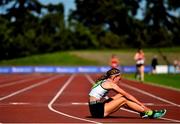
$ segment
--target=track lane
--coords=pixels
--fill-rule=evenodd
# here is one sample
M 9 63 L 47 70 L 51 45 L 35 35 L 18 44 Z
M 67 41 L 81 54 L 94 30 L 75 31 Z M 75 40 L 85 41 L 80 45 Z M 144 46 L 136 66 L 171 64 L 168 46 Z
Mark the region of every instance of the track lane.
M 72 105 L 72 103 L 77 103 L 81 102 L 83 103 L 87 103 L 88 99 L 88 95 L 87 95 L 91 86 L 91 85 L 86 77 L 81 75 L 77 75 L 79 76 L 76 76 L 72 83 L 66 87 L 60 96 L 59 95 L 57 100 L 56 100 L 54 108 L 57 112 L 58 113 L 59 111 L 59 114 L 66 113 L 66 115 L 71 116 L 70 118 L 78 117 L 73 122 L 79 123 L 83 121 L 83 119 L 89 120 L 97 122 L 102 122 L 102 123 L 106 122 L 107 123 L 130 122 L 154 122 L 158 123 L 163 122 L 170 122 L 168 121 L 161 120 L 155 119 L 151 119 L 146 120 L 142 119 L 137 115 L 126 111 L 119 111 L 106 118 L 102 119 L 99 119 L 91 118 L 88 107 L 87 105 Z M 68 123 L 72 123 L 70 120 Z M 82 121 L 80 120 L 81 118 L 82 120 Z M 59 106 L 56 106 L 57 105 Z
M 1 108 L 0 115 L 4 115 L 0 117 L 1 122 L 12 123 L 10 122 L 17 123 L 50 123 L 59 122 L 64 119 L 64 117 L 56 116 L 58 115 L 54 113 L 49 110 L 47 106 L 50 100 L 56 93 L 59 88 L 69 77 L 70 76 L 63 76 L 59 75 L 59 77 L 54 79 L 54 80 L 49 81 L 49 82 L 42 85 L 26 91 L 22 93 L 7 99 L 2 101 L 7 104 L 5 104 L 1 105 Z M 24 104 L 8 104 L 10 103 L 26 103 Z
M 53 99 L 48 106 L 52 111 L 60 115 L 62 115 L 66 117 L 69 117 L 68 123 L 88 123 L 86 122 L 95 123 L 99 123 L 88 118 L 84 117 L 84 115 L 88 115 L 87 107 L 84 107 L 82 106 L 78 108 L 74 106 L 72 106 L 72 101 L 87 101 L 88 99 L 87 94 L 86 92 L 88 91 L 87 88 L 89 89 L 88 85 L 85 84 L 85 80 L 86 81 L 88 80 L 81 75 L 74 76 L 74 74 L 63 86 L 59 91 L 55 97 Z M 83 83 L 87 86 L 84 87 Z M 68 84 L 72 83 L 71 84 L 71 85 Z M 57 106 L 58 103 L 59 106 Z M 74 119 L 73 121 L 71 120 Z M 53 105 L 54 103 L 55 105 Z
M 6 87 L 19 84 L 29 82 L 34 80 L 39 79 L 44 77 L 44 75 L 34 75 L 32 76 L 18 80 L 14 81 L 11 81 L 4 84 L 0 84 L 0 88 Z
M 120 123 L 118 122 L 125 123 L 166 123 L 173 122 L 172 120 L 150 119 L 142 119 L 136 114 L 127 111 L 122 109 L 108 117 L 103 119 L 97 119 L 91 118 L 87 105 L 89 89 L 91 88 L 90 80 L 84 75 L 77 75 L 67 87 L 63 89 L 62 93 L 56 98 L 58 99 L 53 102 L 52 106 L 55 110 L 61 113 L 65 113 L 70 116 L 61 115 L 48 109 L 48 105 L 51 101 L 54 96 L 56 96 L 59 91 L 70 77 L 70 75 L 66 75 L 62 77 L 54 80 L 42 85 L 26 91 L 16 95 L 10 98 L 3 100 L 4 104 L 0 101 L 0 115 L 0 122 L 17 123 L 75 123 L 73 122 L 80 123 L 86 123 L 86 120 L 89 120 L 93 122 L 116 123 Z M 178 115 L 179 115 L 175 106 L 174 106 L 141 93 L 133 90 L 127 87 L 122 85 L 123 88 L 129 92 L 133 93 L 141 100 L 146 103 L 155 103 L 156 106 L 149 104 L 150 107 L 156 108 L 165 107 L 168 109 L 168 114 L 164 117 L 168 118 L 177 119 Z M 143 90 L 147 89 L 136 83 L 130 81 L 124 81 L 123 83 L 130 85 L 134 87 L 137 87 Z M 97 75 L 89 74 L 90 78 L 95 79 L 97 78 Z M 85 104 L 77 104 L 75 105 L 71 103 L 87 103 Z M 11 104 L 13 103 L 22 103 L 20 104 Z M 179 101 L 171 101 L 177 103 Z M 168 98 L 169 101 L 172 98 Z M 174 113 L 178 114 L 176 115 L 172 114 Z M 76 116 L 78 118 L 72 118 Z
M 161 87 L 146 84 L 138 83 L 140 82 L 131 81 L 124 79 L 126 80 L 123 80 L 124 85 L 123 83 L 122 85 L 128 89 L 132 89 L 130 91 L 134 92 L 132 91 L 139 92 L 136 94 L 142 94 L 137 97 L 139 97 L 138 99 L 145 101 L 149 100 L 148 101 L 155 104 L 154 106 L 149 106 L 153 109 L 163 109 L 163 108 L 167 109 L 167 113 L 162 119 L 166 120 L 170 120 L 172 122 L 179 122 L 180 124 L 179 114 L 180 116 L 180 108 L 179 101 L 180 99 L 178 97 L 180 94 L 180 92 L 174 90 Z M 161 104 L 161 106 L 156 106 L 156 104 Z M 177 99 L 174 99 L 175 97 Z M 172 98 L 173 96 L 174 98 Z
M 121 80 L 124 82 L 122 83 L 129 85 L 133 87 L 138 87 L 138 88 L 147 92 L 149 92 L 153 94 L 169 101 L 173 102 L 178 105 L 180 105 L 180 98 L 179 100 L 180 91 L 178 91 L 166 88 L 156 86 L 148 84 L 146 84 L 139 82 L 125 79 Z
M 0 76 L 0 85 L 10 83 L 8 82 L 12 82 L 22 80 L 29 77 L 32 77 L 32 75 L 28 74 L 10 74 L 6 75 Z
M 43 80 L 45 80 L 51 77 L 50 75 L 43 75 L 45 76 L 38 78 L 33 79 L 35 80 L 25 80 L 25 82 L 20 83 L 18 83 L 22 81 L 20 78 L 19 82 L 17 79 L 14 85 L 8 85 L 8 84 L 12 84 L 13 82 L 7 84 L 5 85 L 1 85 L 0 90 L 0 100 L 4 97 L 9 95 L 17 91 L 27 87 L 31 85 L 35 84 Z

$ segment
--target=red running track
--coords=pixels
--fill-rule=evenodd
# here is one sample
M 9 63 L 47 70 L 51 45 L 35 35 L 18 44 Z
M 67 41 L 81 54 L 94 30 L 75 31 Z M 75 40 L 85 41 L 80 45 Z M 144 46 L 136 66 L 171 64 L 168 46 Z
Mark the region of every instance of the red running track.
M 123 79 L 119 85 L 124 89 L 132 94 L 136 97 L 142 102 L 149 107 L 153 109 L 158 109 L 167 108 L 167 114 L 163 118 L 159 119 L 144 119 L 140 118 L 138 114 L 123 108 L 118 111 L 114 113 L 110 116 L 102 119 L 92 118 L 89 112 L 87 103 L 88 99 L 88 94 L 92 84 L 91 83 L 98 76 L 94 74 L 86 74 L 88 75 L 80 74 L 75 75 L 51 74 L 28 74 L 26 75 L 0 75 L 0 123 L 180 123 L 180 98 L 179 100 L 180 91 L 149 85 L 129 80 Z M 114 93 L 111 91 L 110 95 Z

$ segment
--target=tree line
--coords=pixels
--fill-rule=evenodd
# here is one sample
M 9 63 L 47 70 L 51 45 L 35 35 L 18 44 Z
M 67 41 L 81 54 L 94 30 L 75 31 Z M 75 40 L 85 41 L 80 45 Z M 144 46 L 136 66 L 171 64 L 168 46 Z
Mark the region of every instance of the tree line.
M 50 52 L 59 51 L 79 49 L 113 49 L 126 48 L 149 47 L 159 47 L 180 46 L 180 1 L 178 0 L 75 0 L 76 9 L 71 11 L 66 21 L 65 19 L 64 10 L 64 6 L 62 3 L 45 5 L 37 0 L 0 0 L 0 11 L 5 10 L 0 13 L 0 60 L 26 56 Z M 143 12 L 142 19 L 137 18 L 138 11 Z

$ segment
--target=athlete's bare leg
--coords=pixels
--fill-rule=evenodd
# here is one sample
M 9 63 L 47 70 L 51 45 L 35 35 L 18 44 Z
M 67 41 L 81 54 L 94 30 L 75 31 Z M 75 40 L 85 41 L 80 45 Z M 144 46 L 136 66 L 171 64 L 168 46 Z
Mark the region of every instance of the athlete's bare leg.
M 111 101 L 107 103 L 105 103 L 104 114 L 104 116 L 106 116 L 120 109 L 120 107 L 124 106 L 124 105 L 131 109 L 132 110 L 133 110 L 140 113 L 141 112 L 143 112 L 151 109 L 147 108 L 143 108 L 143 107 L 139 105 L 134 102 L 128 100 L 124 97 L 122 97 L 122 96 L 118 94 L 119 95 L 117 95 L 114 97 L 112 97 L 117 99 L 114 99 Z
M 144 81 L 144 66 L 143 64 L 140 68 L 140 75 L 141 81 Z

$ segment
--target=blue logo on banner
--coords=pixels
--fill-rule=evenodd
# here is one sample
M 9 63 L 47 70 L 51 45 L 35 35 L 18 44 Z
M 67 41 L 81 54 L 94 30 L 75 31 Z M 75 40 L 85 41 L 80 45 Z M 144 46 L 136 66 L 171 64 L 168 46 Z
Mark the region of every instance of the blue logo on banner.
M 82 67 L 78 67 L 78 72 L 83 73 L 95 73 L 99 72 L 99 69 L 97 67 L 93 66 L 83 66 L 85 67 L 80 66 Z
M 108 66 L 103 66 L 101 67 L 100 68 L 100 72 L 104 72 L 102 73 L 109 71 L 107 70 L 112 69 Z
M 12 73 L 32 73 L 33 71 L 33 67 L 27 66 L 14 66 L 16 67 L 12 67 L 11 70 Z
M 146 73 L 151 72 L 152 71 L 152 67 L 150 66 L 145 66 L 144 71 Z
M 55 67 L 51 66 L 38 66 L 34 68 L 34 72 L 43 73 L 51 73 L 55 72 Z
M 11 71 L 11 67 L 0 67 L 0 73 L 10 73 Z
M 77 73 L 78 71 L 77 72 L 77 67 L 56 67 L 56 72 L 59 73 Z
M 134 66 L 123 66 L 122 68 L 121 66 L 123 73 L 135 73 L 136 71 L 136 67 Z

